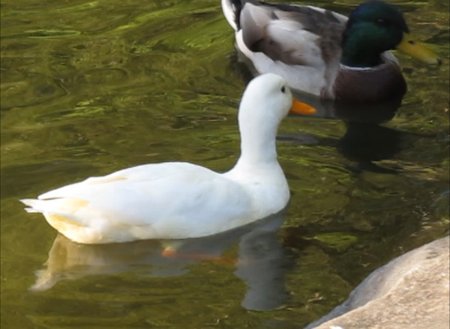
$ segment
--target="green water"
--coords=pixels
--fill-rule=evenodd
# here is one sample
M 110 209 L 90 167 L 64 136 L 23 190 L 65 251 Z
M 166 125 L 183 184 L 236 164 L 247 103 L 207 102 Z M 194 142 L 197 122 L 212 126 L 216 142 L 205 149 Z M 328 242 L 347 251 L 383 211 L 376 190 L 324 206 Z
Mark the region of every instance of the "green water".
M 241 65 L 236 63 L 232 31 L 223 18 L 219 1 L 34 1 L 18 0 L 1 2 L 1 171 L 1 328 L 300 328 L 324 314 L 347 297 L 348 293 L 372 270 L 404 252 L 448 233 L 449 163 L 449 66 L 448 1 L 395 1 L 405 12 L 411 30 L 422 40 L 431 43 L 445 62 L 440 68 L 426 66 L 400 56 L 410 89 L 394 119 L 380 126 L 364 125 L 326 118 L 287 118 L 280 127 L 279 156 L 293 192 L 288 210 L 268 221 L 213 238 L 190 241 L 182 246 L 187 257 L 175 260 L 160 255 L 163 242 L 145 241 L 117 246 L 80 246 L 58 236 L 39 214 L 26 214 L 17 199 L 34 196 L 61 185 L 143 163 L 179 160 L 193 162 L 221 171 L 229 169 L 237 158 L 239 142 L 236 126 L 236 108 L 247 78 Z M 347 13 L 358 1 L 318 1 L 311 3 Z

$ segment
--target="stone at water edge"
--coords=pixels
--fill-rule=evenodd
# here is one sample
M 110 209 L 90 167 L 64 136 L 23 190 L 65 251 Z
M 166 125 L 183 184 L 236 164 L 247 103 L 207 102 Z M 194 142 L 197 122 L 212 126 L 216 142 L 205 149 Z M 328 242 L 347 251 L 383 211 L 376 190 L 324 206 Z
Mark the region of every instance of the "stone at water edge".
M 359 329 L 363 328 L 378 329 L 450 329 L 449 309 L 449 237 L 447 236 L 406 253 L 373 272 L 352 292 L 347 300 L 321 319 L 309 325 L 306 329 Z

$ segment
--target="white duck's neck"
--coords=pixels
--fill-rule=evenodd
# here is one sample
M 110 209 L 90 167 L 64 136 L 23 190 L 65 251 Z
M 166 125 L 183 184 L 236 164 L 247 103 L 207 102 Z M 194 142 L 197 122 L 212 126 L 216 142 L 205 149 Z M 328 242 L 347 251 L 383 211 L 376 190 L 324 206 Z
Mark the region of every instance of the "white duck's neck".
M 241 155 L 236 166 L 240 165 L 251 166 L 261 166 L 261 165 L 277 163 L 276 139 L 278 124 L 280 119 L 273 117 L 254 115 L 251 110 L 246 112 L 242 111 L 239 116 L 241 143 Z
M 276 139 L 276 129 L 273 131 L 266 131 L 263 137 L 258 139 L 253 138 L 254 132 L 255 131 L 241 132 L 241 155 L 239 161 L 255 165 L 261 165 L 263 164 L 277 162 Z

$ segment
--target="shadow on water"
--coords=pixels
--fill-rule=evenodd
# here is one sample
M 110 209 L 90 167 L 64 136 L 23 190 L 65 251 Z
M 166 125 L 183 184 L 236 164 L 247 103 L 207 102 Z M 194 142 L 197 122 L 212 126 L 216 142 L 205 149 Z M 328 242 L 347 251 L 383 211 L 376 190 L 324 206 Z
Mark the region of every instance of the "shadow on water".
M 346 133 L 340 140 L 338 146 L 338 151 L 348 159 L 355 161 L 357 165 L 353 170 L 360 171 L 369 171 L 381 173 L 396 173 L 396 169 L 384 168 L 374 163 L 376 161 L 393 158 L 392 157 L 401 150 L 400 144 L 401 140 L 401 132 L 387 127 L 381 126 L 375 124 L 365 123 L 346 122 Z
M 87 276 L 98 275 L 111 275 L 142 270 L 144 274 L 153 277 L 170 277 L 184 275 L 190 266 L 200 262 L 212 262 L 225 266 L 235 266 L 235 275 L 243 281 L 247 287 L 246 293 L 242 300 L 241 305 L 248 310 L 271 310 L 279 307 L 287 301 L 288 294 L 284 286 L 284 278 L 288 263 L 286 254 L 278 238 L 277 233 L 283 221 L 282 214 L 277 214 L 247 226 L 211 237 L 179 240 L 150 240 L 119 244 L 97 245 L 82 245 L 74 242 L 59 234 L 54 241 L 43 269 L 36 271 L 36 283 L 29 289 L 36 292 L 50 289 L 60 282 L 67 280 L 77 280 Z M 237 259 L 227 257 L 224 253 L 235 245 L 239 245 Z M 167 250 L 174 251 L 169 254 Z
M 323 119 L 337 119 L 343 121 L 346 129 L 345 133 L 338 141 L 332 140 L 327 141 L 321 140 L 320 143 L 332 145 L 346 158 L 356 163 L 352 171 L 369 171 L 381 173 L 396 173 L 396 170 L 382 167 L 373 162 L 391 158 L 396 154 L 401 151 L 401 142 L 402 132 L 382 125 L 390 120 L 394 117 L 401 105 L 402 98 L 397 98 L 387 101 L 374 104 L 345 104 L 337 102 L 321 100 L 314 96 L 299 93 L 295 93 L 296 97 L 314 106 L 317 110 L 316 117 Z
M 378 172 L 381 173 L 395 173 L 395 170 L 381 167 L 372 162 L 391 158 L 401 150 L 400 144 L 401 140 L 401 132 L 381 125 L 379 125 L 391 120 L 401 105 L 402 98 L 397 98 L 389 101 L 375 104 L 353 105 L 334 103 L 334 112 L 337 118 L 342 119 L 345 123 L 346 129 L 346 133 L 340 140 L 338 144 L 338 151 L 348 159 L 357 162 L 357 170 Z

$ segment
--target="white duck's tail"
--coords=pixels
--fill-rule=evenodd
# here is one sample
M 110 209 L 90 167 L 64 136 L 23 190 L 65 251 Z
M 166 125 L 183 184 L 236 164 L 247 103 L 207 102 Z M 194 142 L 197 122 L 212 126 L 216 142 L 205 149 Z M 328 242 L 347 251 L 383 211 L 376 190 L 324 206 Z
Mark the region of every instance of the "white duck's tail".
M 222 9 L 225 17 L 231 27 L 236 31 L 240 30 L 239 23 L 239 18 L 240 12 L 245 2 L 246 1 L 236 0 L 221 0 Z
M 39 213 L 43 212 L 43 210 L 39 210 L 39 202 L 41 201 L 34 199 L 21 199 L 20 201 L 28 207 L 24 209 L 29 213 Z
M 55 217 L 56 215 L 60 221 L 63 219 L 74 224 L 79 225 L 83 225 L 78 217 L 77 219 L 76 213 L 88 204 L 88 202 L 80 199 L 72 198 L 58 198 L 56 199 L 48 199 L 44 200 L 36 199 L 21 199 L 20 201 L 28 207 L 24 209 L 29 213 L 42 213 L 47 219 L 48 215 Z

